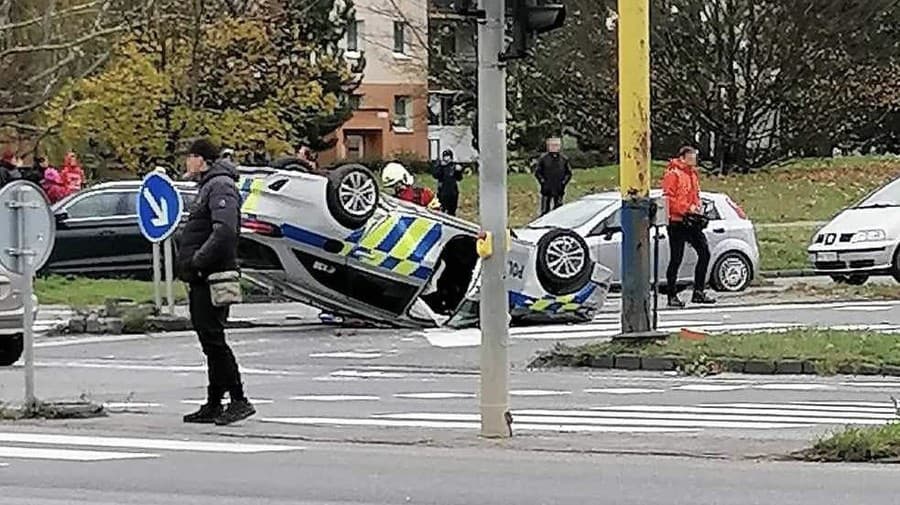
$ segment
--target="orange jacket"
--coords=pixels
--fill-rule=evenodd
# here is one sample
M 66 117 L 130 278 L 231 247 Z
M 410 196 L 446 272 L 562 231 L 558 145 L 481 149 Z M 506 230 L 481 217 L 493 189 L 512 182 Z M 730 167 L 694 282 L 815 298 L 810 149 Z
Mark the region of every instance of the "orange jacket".
M 667 199 L 670 222 L 681 222 L 684 218 L 693 208 L 700 209 L 700 196 L 699 179 L 697 170 L 678 159 L 672 159 L 669 164 L 662 181 L 663 192 Z

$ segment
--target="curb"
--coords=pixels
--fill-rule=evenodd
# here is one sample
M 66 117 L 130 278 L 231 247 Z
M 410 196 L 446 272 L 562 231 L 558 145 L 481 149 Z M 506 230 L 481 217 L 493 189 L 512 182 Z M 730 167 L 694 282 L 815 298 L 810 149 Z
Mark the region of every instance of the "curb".
M 812 270 L 801 270 L 785 270 L 767 271 L 763 271 L 759 274 L 763 278 L 783 278 L 806 277 L 827 277 Z
M 676 371 L 693 362 L 680 356 L 649 356 L 643 357 L 632 354 L 597 355 L 590 357 L 571 355 L 542 355 L 534 359 L 526 368 L 575 367 L 595 369 L 612 369 L 634 371 L 646 371 L 665 372 Z M 778 360 L 741 359 L 722 357 L 720 358 L 708 358 L 710 362 L 716 363 L 726 372 L 756 375 L 824 375 L 817 372 L 821 366 L 814 360 L 793 358 Z M 876 365 L 865 363 L 840 365 L 836 371 L 840 375 L 885 376 L 900 377 L 900 365 Z

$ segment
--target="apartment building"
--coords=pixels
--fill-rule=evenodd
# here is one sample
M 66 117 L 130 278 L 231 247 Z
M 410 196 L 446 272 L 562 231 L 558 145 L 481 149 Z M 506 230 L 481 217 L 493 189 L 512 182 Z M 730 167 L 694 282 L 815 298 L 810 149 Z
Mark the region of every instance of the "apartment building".
M 355 114 L 335 133 L 337 143 L 330 152 L 322 153 L 322 161 L 374 158 L 386 159 L 398 154 L 411 154 L 424 159 L 428 157 L 428 13 L 427 2 L 423 0 L 355 0 L 356 21 L 347 31 L 344 43 L 346 57 L 350 59 L 366 59 L 362 82 L 352 99 Z

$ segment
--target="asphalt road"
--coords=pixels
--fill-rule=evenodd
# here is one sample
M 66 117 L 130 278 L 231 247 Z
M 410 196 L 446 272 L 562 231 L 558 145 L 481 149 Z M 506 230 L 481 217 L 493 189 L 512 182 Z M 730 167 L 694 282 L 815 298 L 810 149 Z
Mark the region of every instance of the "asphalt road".
M 69 400 L 84 396 L 107 404 L 111 417 L 69 422 L 24 422 L 0 424 L 0 503 L 56 504 L 67 503 L 441 503 L 641 503 L 896 503 L 897 482 L 877 466 L 828 466 L 773 462 L 768 459 L 805 447 L 816 436 L 843 425 L 878 425 L 897 419 L 890 397 L 900 395 L 900 380 L 877 377 L 780 377 L 722 376 L 704 379 L 661 374 L 590 371 L 528 371 L 523 369 L 534 352 L 561 340 L 574 343 L 615 333 L 617 315 L 608 312 L 587 326 L 514 328 L 511 340 L 513 439 L 498 444 L 478 439 L 478 349 L 472 332 L 345 329 L 316 325 L 231 331 L 230 338 L 243 368 L 246 388 L 260 412 L 252 420 L 227 428 L 182 425 L 180 417 L 203 400 L 206 368 L 194 336 L 189 333 L 142 336 L 42 337 L 37 345 L 37 393 L 43 399 Z M 900 329 L 900 302 L 856 302 L 704 308 L 662 312 L 661 321 L 669 329 L 688 327 L 712 332 L 775 329 L 804 325 Z M 21 367 L 0 370 L 0 396 L 5 402 L 22 397 Z
M 893 468 L 873 466 L 829 466 L 809 464 L 525 452 L 492 448 L 486 441 L 481 448 L 465 449 L 324 444 L 312 444 L 290 450 L 244 454 L 169 452 L 132 460 L 88 463 L 18 462 L 0 470 L 0 503 L 30 505 L 92 504 L 97 505 L 239 504 L 364 505 L 426 504 L 455 505 L 540 505 L 589 503 L 627 505 L 661 505 L 711 503 L 722 505 L 780 504 L 817 505 L 860 503 L 871 505 L 896 503 L 900 487 Z

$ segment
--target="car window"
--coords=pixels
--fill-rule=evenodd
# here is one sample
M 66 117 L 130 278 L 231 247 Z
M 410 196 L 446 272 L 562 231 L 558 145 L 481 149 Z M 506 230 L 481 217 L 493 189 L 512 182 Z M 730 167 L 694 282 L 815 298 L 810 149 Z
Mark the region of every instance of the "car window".
M 854 207 L 856 208 L 868 208 L 891 207 L 900 206 L 900 179 L 897 179 L 876 190 Z
M 79 219 L 97 217 L 103 217 L 126 216 L 135 214 L 136 197 L 134 193 L 112 192 L 98 192 L 86 196 L 66 207 L 65 211 L 70 218 Z
M 558 208 L 548 213 L 529 224 L 527 228 L 556 228 L 571 229 L 580 227 L 609 207 L 613 205 L 618 205 L 620 201 L 611 199 L 587 198 L 575 201 Z
M 702 199 L 703 211 L 705 217 L 712 221 L 722 219 L 720 214 L 714 201 L 710 199 Z

